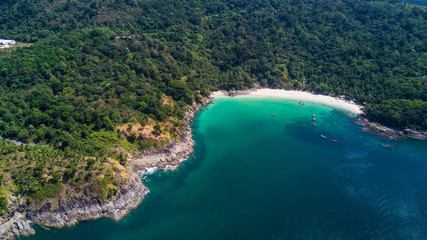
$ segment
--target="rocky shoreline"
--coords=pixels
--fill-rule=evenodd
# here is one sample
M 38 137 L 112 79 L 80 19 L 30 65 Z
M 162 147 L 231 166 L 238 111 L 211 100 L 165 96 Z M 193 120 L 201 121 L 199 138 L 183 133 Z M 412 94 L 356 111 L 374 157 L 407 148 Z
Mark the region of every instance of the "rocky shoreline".
M 0 240 L 12 239 L 24 236 L 29 236 L 36 233 L 29 223 L 32 222 L 41 226 L 59 228 L 72 226 L 76 224 L 80 221 L 89 220 L 93 220 L 104 217 L 117 221 L 124 217 L 132 210 L 139 206 L 145 195 L 150 191 L 143 185 L 139 175 L 133 172 L 130 177 L 130 183 L 125 187 L 121 188 L 114 200 L 100 203 L 96 199 L 90 200 L 75 198 L 68 199 L 60 208 L 54 211 L 50 210 L 49 206 L 44 205 L 41 209 L 33 210 L 31 209 L 25 210 L 25 207 L 21 206 L 14 210 L 14 216 L 5 221 L 0 221 Z
M 1 240 L 5 240 L 17 238 L 23 236 L 25 237 L 30 236 L 35 234 L 34 230 L 30 225 L 25 215 L 19 212 L 15 211 L 12 216 L 3 216 L 6 218 L 0 218 L 0 238 Z
M 400 130 L 387 127 L 376 124 L 378 123 L 371 122 L 363 116 L 359 116 L 357 119 L 356 124 L 363 126 L 362 130 L 372 134 L 376 134 L 376 135 L 388 138 L 390 140 L 396 140 L 400 138 L 411 138 L 421 140 L 427 140 L 427 132 L 413 131 L 415 130 L 408 129 Z
M 58 209 L 51 212 L 48 205 L 43 208 L 38 210 L 29 210 L 26 214 L 34 223 L 48 227 L 60 228 L 72 226 L 83 220 L 92 220 L 104 217 L 117 221 L 124 217 L 132 210 L 139 206 L 145 196 L 149 191 L 142 183 L 139 175 L 132 172 L 129 185 L 120 189 L 114 200 L 104 202 L 100 203 L 95 199 L 88 201 L 83 199 L 75 198 L 70 199 Z
M 165 169 L 169 167 L 173 168 L 179 165 L 183 160 L 188 158 L 193 152 L 194 141 L 192 137 L 192 131 L 191 127 L 195 114 L 199 111 L 201 107 L 208 105 L 212 100 L 214 98 L 221 95 L 229 95 L 229 93 L 224 91 L 218 91 L 212 93 L 209 97 L 203 98 L 199 103 L 195 103 L 188 109 L 184 118 L 183 122 L 185 126 L 185 131 L 180 135 L 181 140 L 173 143 L 164 149 L 160 151 L 133 157 L 130 164 L 132 171 L 137 172 L 143 172 L 150 168 L 154 168 Z

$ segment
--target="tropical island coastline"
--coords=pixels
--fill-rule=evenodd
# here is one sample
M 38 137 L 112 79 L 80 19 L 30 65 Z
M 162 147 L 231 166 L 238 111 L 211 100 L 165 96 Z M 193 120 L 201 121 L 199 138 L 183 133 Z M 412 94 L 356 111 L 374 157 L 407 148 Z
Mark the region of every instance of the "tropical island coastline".
M 341 109 L 351 113 L 351 116 L 357 118 L 357 123 L 364 126 L 363 130 L 391 139 L 395 139 L 399 136 L 413 137 L 419 139 L 425 139 L 426 133 L 409 130 L 401 131 L 377 125 L 363 117 L 363 107 L 352 100 L 347 99 L 343 96 L 337 97 L 312 93 L 304 91 L 261 88 L 235 91 L 214 91 L 209 96 L 192 105 L 186 112 L 184 119 L 185 131 L 180 135 L 180 140 L 172 143 L 160 151 L 149 152 L 141 155 L 129 156 L 130 161 L 127 167 L 131 175 L 129 184 L 121 187 L 119 192 L 114 200 L 101 202 L 95 201 L 84 201 L 80 199 L 74 199 L 61 206 L 57 210 L 53 211 L 47 206 L 36 211 L 26 211 L 17 205 L 14 216 L 7 222 L 3 222 L 0 228 L 2 239 L 12 239 L 16 237 L 36 234 L 29 224 L 32 222 L 47 227 L 60 228 L 73 226 L 80 221 L 93 220 L 104 217 L 117 221 L 122 220 L 131 210 L 136 209 L 150 191 L 142 184 L 141 177 L 145 174 L 150 174 L 159 169 L 166 170 L 174 170 L 193 153 L 194 143 L 191 126 L 195 115 L 199 112 L 200 108 L 211 103 L 213 99 L 223 96 L 271 97 L 321 103 Z
M 103 217 L 119 220 L 139 205 L 149 191 L 141 181 L 141 176 L 160 169 L 175 170 L 193 151 L 192 119 L 199 108 L 219 96 L 248 95 L 241 98 L 272 98 L 295 99 L 292 103 L 317 102 L 351 115 L 351 122 L 363 127 L 349 126 L 380 136 L 384 147 L 390 147 L 388 139 L 427 139 L 426 43 L 426 8 L 410 4 L 418 1 L 261 1 L 256 3 L 241 1 L 109 1 L 63 1 L 31 0 L 27 1 L 7 1 L 0 5 L 2 20 L 0 35 L 6 48 L 0 47 L 0 166 L 0 240 L 35 234 L 30 222 L 58 228 L 76 224 L 80 221 Z M 267 120 L 282 120 L 267 110 Z M 302 106 L 296 109 L 311 110 Z

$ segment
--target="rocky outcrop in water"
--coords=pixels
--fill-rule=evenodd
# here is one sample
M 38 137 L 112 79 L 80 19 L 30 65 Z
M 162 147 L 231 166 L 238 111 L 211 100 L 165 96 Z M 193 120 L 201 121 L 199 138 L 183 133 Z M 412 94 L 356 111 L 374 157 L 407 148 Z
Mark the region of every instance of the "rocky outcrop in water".
M 22 236 L 29 236 L 35 234 L 35 233 L 34 229 L 32 229 L 28 222 L 26 216 L 18 212 L 15 212 L 12 217 L 4 216 L 4 218 L 0 218 L 0 240 L 7 240 L 16 238 Z

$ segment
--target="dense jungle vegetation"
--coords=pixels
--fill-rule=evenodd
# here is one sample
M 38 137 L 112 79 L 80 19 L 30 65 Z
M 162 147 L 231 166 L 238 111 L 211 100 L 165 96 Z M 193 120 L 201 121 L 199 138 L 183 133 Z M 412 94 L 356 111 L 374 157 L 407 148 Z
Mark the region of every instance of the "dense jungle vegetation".
M 133 153 L 164 145 L 168 139 L 177 139 L 182 128 L 181 120 L 188 105 L 218 89 L 233 90 L 246 89 L 256 86 L 304 90 L 329 94 L 346 95 L 365 105 L 367 116 L 372 120 L 391 127 L 427 130 L 427 8 L 394 0 L 382 1 L 352 0 L 333 1 L 309 0 L 73 0 L 7 0 L 0 4 L 0 37 L 33 44 L 29 47 L 0 51 L 0 136 L 37 145 L 16 147 L 2 142 L 1 170 L 3 182 L 13 186 L 18 193 L 29 196 L 32 203 L 62 193 L 69 194 L 71 190 L 64 190 L 64 185 L 71 186 L 78 192 L 81 186 L 90 186 L 101 200 L 114 197 L 118 183 L 124 181 L 116 163 L 126 164 L 126 158 L 118 149 Z M 165 134 L 169 137 L 162 142 L 149 135 L 130 133 L 119 129 L 124 126 L 131 130 L 133 125 L 153 127 L 153 136 Z M 29 165 L 22 169 L 11 159 L 19 159 Z

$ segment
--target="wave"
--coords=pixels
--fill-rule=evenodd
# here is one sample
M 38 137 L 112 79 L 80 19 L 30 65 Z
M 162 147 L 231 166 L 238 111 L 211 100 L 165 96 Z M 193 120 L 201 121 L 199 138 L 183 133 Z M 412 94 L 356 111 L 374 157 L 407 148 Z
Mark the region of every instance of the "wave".
M 158 170 L 160 169 L 157 167 L 148 167 L 150 168 L 146 168 L 143 170 L 137 172 L 140 173 L 141 177 L 148 175 L 150 175 L 154 173 Z
M 383 166 L 375 166 L 369 162 L 354 163 L 344 164 L 336 168 L 337 176 L 335 183 L 340 185 L 350 201 L 354 203 L 360 210 L 355 216 L 357 224 L 353 226 L 352 233 L 362 239 L 425 239 L 426 230 L 425 229 L 426 219 L 422 217 L 422 211 L 419 206 L 412 188 L 401 183 L 411 181 L 404 175 L 397 171 L 392 172 Z

